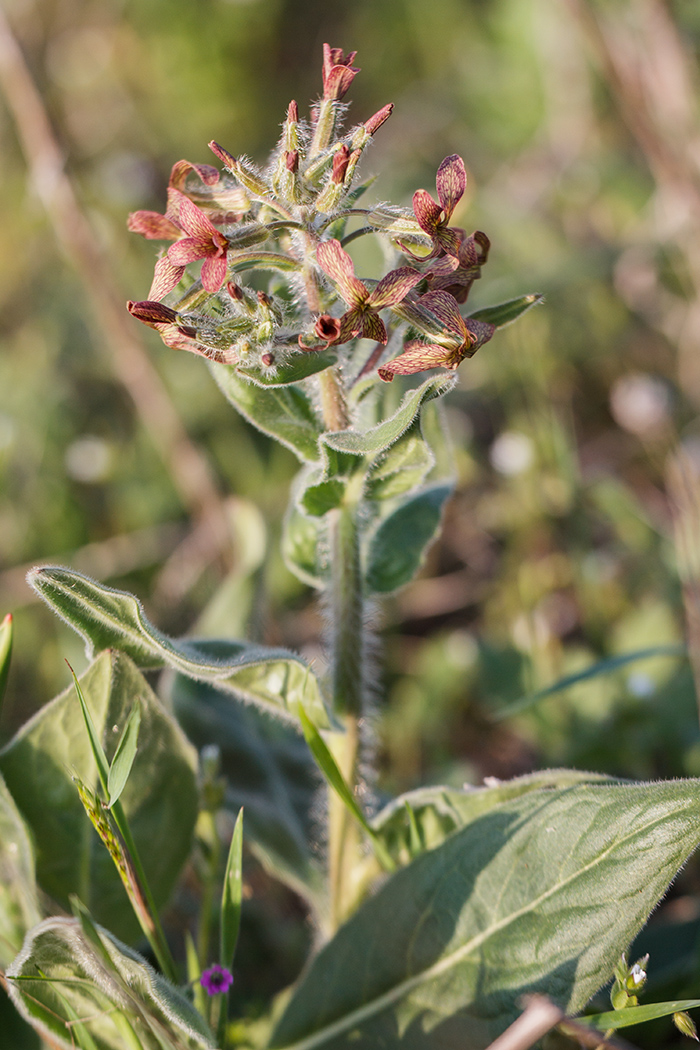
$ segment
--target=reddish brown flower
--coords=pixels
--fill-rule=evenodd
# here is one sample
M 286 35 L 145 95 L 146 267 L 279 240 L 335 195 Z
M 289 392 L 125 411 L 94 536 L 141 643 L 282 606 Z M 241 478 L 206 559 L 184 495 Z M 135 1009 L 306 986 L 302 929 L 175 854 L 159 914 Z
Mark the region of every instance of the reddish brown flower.
M 355 76 L 360 70 L 351 65 L 357 53 L 356 51 L 350 52 L 347 57 L 343 57 L 343 51 L 339 48 L 332 48 L 325 42 L 323 48 L 323 99 L 336 101 L 343 98 L 350 86 Z
M 342 248 L 337 239 L 320 243 L 317 249 L 317 259 L 320 266 L 338 287 L 344 300 L 350 308 L 340 319 L 340 332 L 336 341 L 341 343 L 357 335 L 385 344 L 388 339 L 386 329 L 378 313 L 381 309 L 400 303 L 412 288 L 422 279 L 423 275 L 409 267 L 402 267 L 392 271 L 379 281 L 371 292 L 365 284 L 355 277 L 353 260 Z
M 194 171 L 205 185 L 215 185 L 220 177 L 217 169 L 209 165 L 197 165 L 183 159 L 173 164 L 168 186 L 168 202 L 165 214 L 144 210 L 136 211 L 128 216 L 127 225 L 129 230 L 140 234 L 148 239 L 167 240 L 178 240 L 183 234 L 178 222 L 180 202 L 188 175 Z
M 196 340 L 197 332 L 195 328 L 180 322 L 178 314 L 170 308 L 158 302 L 149 300 L 139 302 L 127 301 L 128 312 L 143 323 L 159 332 L 165 345 L 178 350 L 187 350 L 200 354 L 206 350 Z
M 431 291 L 443 290 L 452 295 L 459 304 L 466 301 L 473 282 L 481 276 L 481 267 L 487 261 L 490 244 L 488 237 L 479 230 L 475 233 L 461 240 L 457 256 L 445 255 L 432 264 L 427 277 Z
M 202 285 L 206 291 L 213 293 L 218 292 L 226 278 L 226 254 L 228 246 L 228 240 L 211 222 L 202 211 L 185 196 L 180 193 L 178 223 L 187 236 L 178 241 L 169 248 L 167 255 L 170 263 L 179 268 L 200 259 L 204 260 L 201 273 Z
M 423 188 L 415 192 L 413 199 L 413 208 L 416 219 L 421 228 L 433 241 L 433 250 L 427 258 L 432 258 L 444 252 L 456 257 L 463 234 L 461 230 L 449 229 L 449 221 L 466 188 L 466 172 L 462 158 L 455 154 L 445 158 L 438 168 L 436 182 L 439 204 Z
M 392 361 L 378 369 L 379 376 L 386 381 L 391 381 L 396 374 L 409 375 L 437 367 L 456 369 L 466 356 L 473 356 L 477 349 L 491 338 L 496 326 L 461 316 L 455 298 L 443 291 L 427 292 L 416 305 L 419 309 L 428 312 L 442 329 L 442 343 L 413 340 L 405 345 L 404 352 Z

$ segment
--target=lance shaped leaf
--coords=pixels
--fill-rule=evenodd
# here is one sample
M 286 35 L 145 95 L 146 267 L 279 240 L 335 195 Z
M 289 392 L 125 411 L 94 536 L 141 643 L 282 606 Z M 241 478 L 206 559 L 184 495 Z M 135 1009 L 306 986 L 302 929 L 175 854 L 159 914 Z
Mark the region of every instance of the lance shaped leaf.
M 318 857 L 311 851 L 316 822 L 312 814 L 319 781 L 303 737 L 289 726 L 266 717 L 253 706 L 243 706 L 207 685 L 177 675 L 172 688 L 172 701 L 177 718 L 190 739 L 199 747 L 215 741 L 221 752 L 223 770 L 226 775 L 225 807 L 236 815 L 244 807 L 246 843 L 269 872 L 319 909 L 323 909 L 324 883 Z
M 411 491 L 419 485 L 435 463 L 435 458 L 428 444 L 423 438 L 420 425 L 415 421 L 411 426 L 377 463 L 369 470 L 366 493 L 369 498 L 376 500 L 391 499 Z
M 29 582 L 45 601 L 85 639 L 88 653 L 113 646 L 126 653 L 144 670 L 167 666 L 195 679 L 209 681 L 218 688 L 235 694 L 238 698 L 264 706 L 268 711 L 281 717 L 294 718 L 298 702 L 302 702 L 308 715 L 322 728 L 328 728 L 329 722 L 317 681 L 306 663 L 290 651 L 225 640 L 171 639 L 148 622 L 139 601 L 131 594 L 104 586 L 70 570 L 59 567 L 43 567 L 32 570 L 28 575 Z
M 20 1013 L 52 1046 L 74 1050 L 77 1044 L 90 1050 L 122 1050 L 126 1047 L 138 1047 L 142 1050 L 213 1050 L 214 1041 L 201 1016 L 179 991 L 154 970 L 144 959 L 99 927 L 86 928 L 79 920 L 55 917 L 43 921 L 29 933 L 19 954 L 7 971 L 9 994 Z
M 137 935 L 138 926 L 112 860 L 87 819 L 72 778 L 72 773 L 94 790 L 98 773 L 74 686 L 41 709 L 0 752 L 0 769 L 22 815 L 33 832 L 37 848 L 37 879 L 41 889 L 65 906 L 71 893 L 77 893 L 99 920 L 128 940 Z M 132 662 L 119 651 L 102 652 L 79 681 L 107 758 L 111 762 L 124 726 L 135 703 L 140 707 L 139 746 L 120 800 L 126 814 L 157 907 L 165 904 L 189 854 L 197 811 L 196 754 L 172 716 L 166 712 Z
M 380 524 L 372 536 L 369 545 L 365 578 L 368 588 L 375 593 L 389 593 L 408 583 L 419 569 L 428 547 L 433 540 L 439 528 L 444 504 L 453 491 L 452 483 L 434 485 L 408 497 L 388 516 Z
M 265 389 L 241 377 L 232 366 L 213 363 L 209 366 L 223 394 L 248 422 L 295 453 L 300 460 L 313 462 L 319 459 L 318 440 L 323 430 L 310 398 L 300 386 L 277 386 Z
M 0 967 L 6 967 L 18 951 L 27 931 L 41 919 L 36 892 L 34 853 L 28 828 L 3 780 L 0 776 Z
M 413 423 L 420 412 L 423 405 L 435 398 L 440 397 L 452 389 L 456 381 L 455 376 L 442 374 L 430 377 L 418 387 L 406 393 L 397 411 L 389 418 L 363 433 L 352 430 L 332 432 L 323 435 L 323 443 L 330 448 L 355 455 L 375 456 L 389 449 Z
M 533 293 L 474 311 L 469 315 L 471 319 L 494 325 L 497 329 L 506 326 L 519 318 L 533 306 L 541 302 L 544 297 L 540 294 Z
M 522 995 L 543 992 L 568 1013 L 577 1012 L 609 978 L 615 964 L 700 838 L 699 780 L 650 784 L 590 784 L 555 790 L 534 790 L 478 818 L 387 880 L 377 894 L 359 909 L 312 961 L 273 1034 L 270 1045 L 277 1050 L 361 1047 L 365 1050 L 400 1044 L 403 1050 L 430 1050 L 456 1045 L 466 1050 L 483 1050 L 519 1015 Z

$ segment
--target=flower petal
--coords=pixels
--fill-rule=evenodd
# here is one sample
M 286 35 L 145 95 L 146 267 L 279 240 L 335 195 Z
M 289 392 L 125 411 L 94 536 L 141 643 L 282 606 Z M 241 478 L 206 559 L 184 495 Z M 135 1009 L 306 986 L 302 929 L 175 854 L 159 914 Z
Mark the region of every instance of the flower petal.
M 210 239 L 202 236 L 184 238 L 169 247 L 167 254 L 171 262 L 177 265 L 186 265 L 208 256 L 216 254 L 217 250 Z
M 362 316 L 362 323 L 360 333 L 362 337 L 386 345 L 388 338 L 387 332 L 383 322 L 377 313 L 372 310 L 366 310 Z
M 463 341 L 467 333 L 464 319 L 459 310 L 458 305 L 454 297 L 443 291 L 430 291 L 419 298 L 417 305 L 428 310 L 438 318 L 446 332 L 458 337 Z
M 445 213 L 445 222 L 448 222 L 457 204 L 465 192 L 467 180 L 466 172 L 462 158 L 455 154 L 445 158 L 438 168 L 436 179 L 436 185 L 440 204 Z
M 496 330 L 496 326 L 485 322 L 470 318 L 465 318 L 464 323 L 469 335 L 473 341 L 469 347 L 465 351 L 464 356 L 472 357 L 479 348 L 491 339 Z
M 419 189 L 414 193 L 413 200 L 413 208 L 416 219 L 420 227 L 427 233 L 433 236 L 436 229 L 442 217 L 442 209 L 425 190 Z
M 338 286 L 344 299 L 349 306 L 357 306 L 367 301 L 369 293 L 365 285 L 354 276 L 354 265 L 352 259 L 342 248 L 339 241 L 332 239 L 319 244 L 317 248 L 317 260 L 319 265 L 323 270 Z
M 409 267 L 401 267 L 390 272 L 381 279 L 369 296 L 368 303 L 375 309 L 380 309 L 401 302 L 411 289 L 422 280 L 425 275 Z
M 177 194 L 176 201 L 179 207 L 178 220 L 184 231 L 192 237 L 204 237 L 211 239 L 213 235 L 219 232 L 203 212 L 186 196 L 173 188 L 173 195 Z
M 168 216 L 152 211 L 141 210 L 130 214 L 127 221 L 127 227 L 129 231 L 138 233 L 148 239 L 167 240 L 175 240 L 181 236 L 182 232 Z
M 178 284 L 184 273 L 186 267 L 182 266 L 174 265 L 165 254 L 162 258 L 157 261 L 155 268 L 153 281 L 148 294 L 148 300 L 152 301 L 156 301 L 161 299 Z
M 218 292 L 226 279 L 227 268 L 226 255 L 219 255 L 217 256 L 208 256 L 204 261 L 201 272 L 201 279 L 203 288 L 210 293 Z
M 436 367 L 456 368 L 459 361 L 455 356 L 454 352 L 436 344 L 428 344 L 416 339 L 407 344 L 403 353 L 393 360 L 378 369 L 379 377 L 386 381 L 391 381 L 394 375 L 410 375 Z
M 215 185 L 219 180 L 220 176 L 218 171 L 214 166 L 203 164 L 194 164 L 184 159 L 175 163 L 172 168 L 169 182 L 169 186 L 173 187 L 180 191 L 183 191 L 187 178 L 191 172 L 195 173 L 205 185 Z

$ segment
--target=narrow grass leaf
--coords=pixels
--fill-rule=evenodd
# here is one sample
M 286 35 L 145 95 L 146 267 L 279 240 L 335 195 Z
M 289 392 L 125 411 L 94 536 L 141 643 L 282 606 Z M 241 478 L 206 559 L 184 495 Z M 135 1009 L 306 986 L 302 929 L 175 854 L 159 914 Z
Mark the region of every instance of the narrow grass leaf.
M 74 682 L 74 686 L 79 702 L 91 749 L 102 788 L 106 797 L 109 797 L 108 783 L 109 775 L 109 764 L 93 721 L 78 679 L 72 667 L 68 664 Z
M 656 646 L 618 655 L 598 662 L 580 671 L 566 676 L 549 686 L 517 700 L 490 714 L 495 721 L 501 721 L 533 706 L 542 700 L 582 682 L 614 671 L 630 663 L 659 656 L 676 657 L 687 657 L 687 649 L 684 644 Z
M 647 1021 L 653 1020 L 700 1007 L 700 999 L 691 999 L 633 1006 L 597 1014 L 585 1016 L 581 1018 L 587 1025 L 592 1025 L 602 1031 L 627 1027 Z
M 131 771 L 137 751 L 138 736 L 141 720 L 141 710 L 137 700 L 133 705 L 119 742 L 113 759 L 109 769 L 108 782 L 108 808 L 112 808 L 121 796 Z
M 225 871 L 221 907 L 220 930 L 220 964 L 230 970 L 235 953 L 239 933 L 242 901 L 242 857 L 243 835 L 243 809 L 241 808 L 235 823 Z

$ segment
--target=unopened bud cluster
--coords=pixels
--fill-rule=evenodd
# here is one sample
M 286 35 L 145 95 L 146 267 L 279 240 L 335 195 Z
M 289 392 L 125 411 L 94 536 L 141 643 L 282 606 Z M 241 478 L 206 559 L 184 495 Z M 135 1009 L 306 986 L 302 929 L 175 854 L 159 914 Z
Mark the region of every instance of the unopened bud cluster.
M 132 316 L 158 331 L 167 347 L 193 352 L 225 365 L 244 366 L 248 379 L 274 380 L 276 368 L 299 355 L 337 348 L 336 360 L 346 365 L 361 337 L 378 344 L 353 372 L 362 375 L 375 369 L 383 380 L 440 366 L 451 370 L 493 335 L 494 325 L 461 315 L 460 309 L 489 254 L 489 239 L 479 231 L 469 236 L 449 222 L 466 188 L 466 171 L 459 155 L 448 156 L 439 167 L 436 181 L 437 201 L 423 189 L 415 192 L 412 211 L 385 205 L 365 210 L 357 204 L 369 183 L 359 183 L 358 163 L 373 137 L 392 113 L 389 103 L 363 123 L 343 130 L 344 97 L 359 70 L 352 65 L 355 56 L 324 44 L 323 96 L 313 105 L 309 121 L 300 119 L 297 102 L 290 102 L 279 142 L 265 169 L 211 141 L 210 148 L 224 169 L 179 160 L 171 170 L 165 213 L 139 211 L 129 216 L 129 228 L 151 239 L 171 242 L 158 259 L 147 300 L 127 303 Z M 395 249 L 398 265 L 379 280 L 358 277 L 345 244 L 366 233 L 387 237 Z M 329 366 L 325 355 L 318 368 Z

